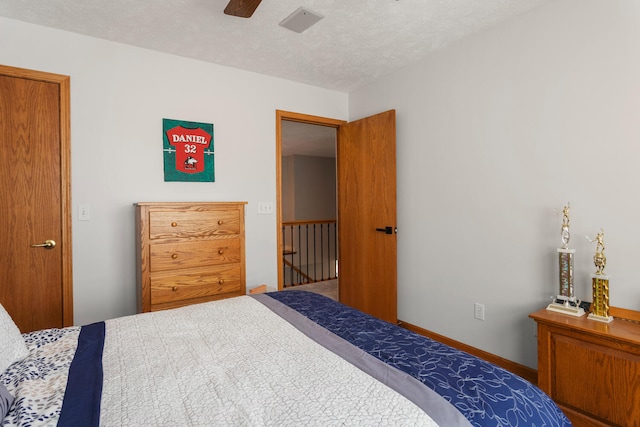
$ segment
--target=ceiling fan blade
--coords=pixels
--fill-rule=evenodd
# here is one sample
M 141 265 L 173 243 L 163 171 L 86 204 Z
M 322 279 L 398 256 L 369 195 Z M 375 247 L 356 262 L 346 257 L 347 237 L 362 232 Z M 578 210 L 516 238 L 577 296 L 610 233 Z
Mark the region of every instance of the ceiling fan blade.
M 240 17 L 247 18 L 251 17 L 258 6 L 262 0 L 230 0 L 228 4 L 224 10 L 224 13 L 228 15 Z

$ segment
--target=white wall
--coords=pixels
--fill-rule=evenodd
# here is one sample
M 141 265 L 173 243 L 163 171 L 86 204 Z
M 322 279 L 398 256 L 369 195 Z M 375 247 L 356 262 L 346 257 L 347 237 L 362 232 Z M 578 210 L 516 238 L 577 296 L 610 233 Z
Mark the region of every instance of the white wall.
M 282 183 L 281 194 L 281 214 L 283 222 L 291 221 L 295 220 L 295 183 L 293 178 L 295 177 L 294 166 L 294 156 L 283 156 L 281 159 L 281 179 Z
M 292 158 L 294 163 L 295 207 L 295 220 L 319 220 L 336 219 L 336 158 L 296 155 Z
M 281 165 L 282 171 L 282 190 L 281 194 L 282 216 L 283 222 L 292 221 L 323 220 L 336 219 L 336 159 L 316 156 L 298 155 L 283 156 Z
M 134 203 L 138 201 L 248 201 L 246 218 L 247 288 L 266 283 L 275 288 L 277 279 L 276 220 L 274 215 L 257 215 L 257 203 L 263 201 L 275 202 L 276 193 L 275 152 L 275 135 L 276 109 L 341 119 L 347 119 L 348 95 L 188 59 L 172 56 L 6 19 L 0 17 L 0 64 L 68 75 L 71 79 L 72 193 L 73 205 L 86 204 L 90 206 L 91 221 L 78 221 L 74 210 L 73 227 L 74 308 L 76 324 L 82 324 L 135 312 L 135 286 Z M 162 118 L 214 123 L 216 183 L 167 183 L 163 182 Z
M 571 247 L 576 249 L 575 280 L 577 297 L 591 301 L 590 276 L 595 270 L 592 259 L 596 247 L 585 238 L 604 228 L 607 262 L 605 273 L 611 275 L 611 305 L 640 310 L 640 200 L 637 189 L 640 176 L 640 2 L 629 0 L 555 0 L 501 25 L 461 41 L 423 61 L 350 94 L 350 120 L 392 108 L 397 109 L 399 318 L 534 368 L 537 364 L 534 324 L 526 315 L 547 305 L 550 296 L 558 293 L 557 249 L 560 245 L 561 207 L 571 202 Z M 486 304 L 486 321 L 473 319 L 474 301 Z

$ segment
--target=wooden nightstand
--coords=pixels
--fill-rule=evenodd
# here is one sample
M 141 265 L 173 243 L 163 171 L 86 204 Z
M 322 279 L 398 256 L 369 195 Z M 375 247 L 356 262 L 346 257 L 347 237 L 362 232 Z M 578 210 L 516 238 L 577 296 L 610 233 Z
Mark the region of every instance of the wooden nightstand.
M 640 323 L 615 317 L 612 323 L 603 323 L 582 317 L 578 318 L 548 311 L 544 309 L 530 315 L 538 324 L 538 386 L 552 397 L 570 419 L 575 427 L 586 426 L 640 426 Z M 638 312 L 617 309 L 622 313 L 629 314 L 628 318 L 637 318 Z M 611 313 L 616 316 L 615 309 Z
M 136 203 L 136 230 L 138 278 L 138 312 L 154 311 L 237 296 L 246 294 L 245 273 L 244 202 L 205 202 L 201 203 Z

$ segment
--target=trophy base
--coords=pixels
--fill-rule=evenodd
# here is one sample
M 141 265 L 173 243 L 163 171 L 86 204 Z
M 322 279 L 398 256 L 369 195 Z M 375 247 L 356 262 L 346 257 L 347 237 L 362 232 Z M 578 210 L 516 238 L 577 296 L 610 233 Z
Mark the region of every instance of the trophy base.
M 613 321 L 615 319 L 611 316 L 601 316 L 590 313 L 587 318 L 591 320 L 599 321 L 600 322 L 609 323 Z
M 585 313 L 584 309 L 580 307 L 569 305 L 561 304 L 556 302 L 552 302 L 547 306 L 547 310 L 569 315 L 576 317 L 582 317 Z

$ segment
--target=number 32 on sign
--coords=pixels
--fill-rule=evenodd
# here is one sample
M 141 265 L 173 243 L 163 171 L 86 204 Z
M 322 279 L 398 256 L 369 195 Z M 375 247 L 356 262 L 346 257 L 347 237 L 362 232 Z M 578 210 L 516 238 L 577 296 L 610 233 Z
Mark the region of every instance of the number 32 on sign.
M 182 181 L 215 182 L 214 163 L 214 151 L 213 124 L 193 122 L 181 120 L 163 119 L 164 181 Z

